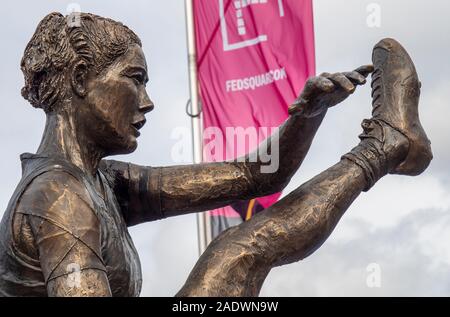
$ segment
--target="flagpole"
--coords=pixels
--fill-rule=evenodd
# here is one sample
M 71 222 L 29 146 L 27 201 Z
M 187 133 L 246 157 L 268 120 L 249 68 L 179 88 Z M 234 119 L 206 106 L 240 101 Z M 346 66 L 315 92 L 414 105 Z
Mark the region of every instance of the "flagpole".
M 191 114 L 192 135 L 193 157 L 194 164 L 198 164 L 203 161 L 202 148 L 202 120 L 198 92 L 198 78 L 197 65 L 195 35 L 194 23 L 193 0 L 185 0 L 186 23 L 188 58 L 189 79 L 190 87 L 190 96 Z M 198 248 L 200 256 L 205 251 L 207 246 L 211 240 L 211 228 L 209 216 L 207 212 L 197 213 Z

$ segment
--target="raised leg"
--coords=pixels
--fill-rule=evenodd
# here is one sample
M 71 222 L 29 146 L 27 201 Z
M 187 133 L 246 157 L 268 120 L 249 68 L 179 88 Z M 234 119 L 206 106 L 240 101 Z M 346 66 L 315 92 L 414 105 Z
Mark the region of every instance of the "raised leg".
M 419 93 L 419 82 L 412 62 L 404 49 L 394 40 L 384 40 L 375 47 L 374 54 L 375 73 L 373 77 L 374 110 L 372 119 L 363 121 L 363 131 L 360 144 L 342 158 L 340 162 L 312 179 L 274 205 L 247 222 L 226 231 L 214 241 L 200 258 L 178 296 L 257 296 L 264 281 L 271 268 L 301 260 L 311 254 L 321 246 L 331 233 L 346 210 L 361 192 L 368 190 L 382 177 L 390 173 L 417 175 L 427 167 L 432 157 L 430 144 L 420 124 L 417 112 Z

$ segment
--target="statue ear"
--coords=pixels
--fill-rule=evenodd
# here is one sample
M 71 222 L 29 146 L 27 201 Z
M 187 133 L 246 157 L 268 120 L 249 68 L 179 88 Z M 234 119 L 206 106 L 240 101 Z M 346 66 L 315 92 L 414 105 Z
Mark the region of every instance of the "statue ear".
M 87 90 L 88 67 L 84 61 L 79 61 L 73 66 L 71 76 L 71 85 L 74 92 L 80 97 L 85 97 Z

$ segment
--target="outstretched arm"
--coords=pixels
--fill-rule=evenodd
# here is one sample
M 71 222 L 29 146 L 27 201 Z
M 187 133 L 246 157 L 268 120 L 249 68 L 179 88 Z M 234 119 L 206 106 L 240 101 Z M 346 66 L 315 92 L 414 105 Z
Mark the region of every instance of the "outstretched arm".
M 328 108 L 336 105 L 344 100 L 355 91 L 357 85 L 362 85 L 366 82 L 365 78 L 372 70 L 372 66 L 364 66 L 352 72 L 331 74 L 326 73 L 308 80 L 300 97 L 289 109 L 291 116 L 274 135 L 262 143 L 256 152 L 236 161 L 156 168 L 143 167 L 114 161 L 104 161 L 101 167 L 111 181 L 121 204 L 128 224 L 132 225 L 147 221 L 194 212 L 208 210 L 227 205 L 235 201 L 259 197 L 278 192 L 284 188 L 301 165 Z M 271 170 L 268 165 L 257 153 L 270 153 L 277 156 L 279 169 Z M 278 149 L 278 153 L 273 153 Z

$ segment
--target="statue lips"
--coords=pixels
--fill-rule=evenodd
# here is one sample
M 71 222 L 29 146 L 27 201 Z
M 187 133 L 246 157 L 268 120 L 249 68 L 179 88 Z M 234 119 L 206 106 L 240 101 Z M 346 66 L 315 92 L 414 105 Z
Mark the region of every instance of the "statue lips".
M 137 137 L 141 136 L 139 130 L 145 125 L 146 121 L 145 117 L 144 119 L 141 120 L 131 124 L 132 127 L 135 135 Z

